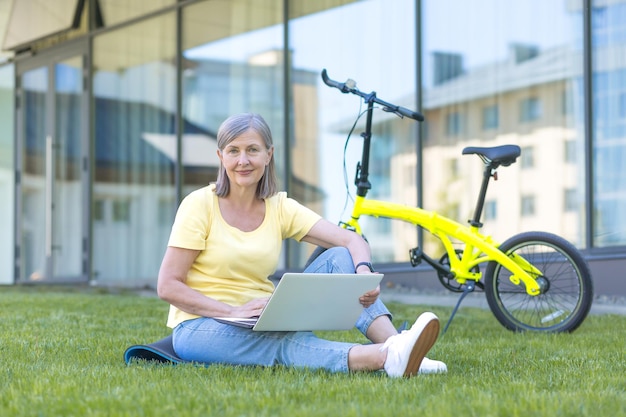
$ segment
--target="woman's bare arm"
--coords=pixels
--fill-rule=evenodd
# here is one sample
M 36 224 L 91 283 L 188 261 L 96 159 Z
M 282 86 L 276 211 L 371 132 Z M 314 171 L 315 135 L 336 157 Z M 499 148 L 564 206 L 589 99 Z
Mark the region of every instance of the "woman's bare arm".
M 354 232 L 342 228 L 324 219 L 320 219 L 311 229 L 307 235 L 302 240 L 306 242 L 327 248 L 338 246 L 346 247 L 349 251 L 355 265 L 361 262 L 370 262 L 371 256 L 369 246 L 361 236 Z M 361 296 L 359 300 L 364 307 L 367 307 L 376 301 L 380 293 L 380 285 L 377 288 Z M 356 272 L 359 273 L 372 273 L 367 266 L 360 266 Z
M 188 313 L 206 317 L 249 317 L 258 316 L 267 302 L 266 298 L 253 300 L 241 306 L 232 306 L 208 297 L 189 287 L 186 283 L 187 274 L 200 251 L 174 247 L 168 247 L 165 254 L 159 271 L 157 287 L 158 296 L 165 301 Z
M 361 236 L 354 232 L 342 228 L 324 219 L 320 219 L 311 229 L 307 235 L 302 240 L 306 242 L 327 248 L 338 246 L 346 247 L 349 251 L 353 259 L 355 265 L 361 262 L 370 262 L 371 256 L 368 244 Z M 363 268 L 363 272 L 370 269 L 366 267 L 360 267 L 359 269 Z

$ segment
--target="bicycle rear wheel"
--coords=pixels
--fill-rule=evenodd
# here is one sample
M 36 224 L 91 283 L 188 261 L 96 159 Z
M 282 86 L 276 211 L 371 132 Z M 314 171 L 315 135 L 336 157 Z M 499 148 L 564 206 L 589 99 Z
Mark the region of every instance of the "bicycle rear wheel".
M 527 293 L 523 282 L 516 286 L 510 281 L 511 272 L 494 261 L 489 262 L 485 271 L 485 292 L 488 303 L 497 320 L 506 328 L 515 331 L 571 332 L 581 325 L 589 312 L 593 297 L 593 283 L 588 265 L 578 250 L 566 240 L 556 235 L 543 232 L 526 232 L 514 236 L 500 245 L 499 249 L 508 255 L 517 255 L 521 256 L 541 271 L 542 275 L 535 277 L 541 288 L 541 293 L 534 297 Z

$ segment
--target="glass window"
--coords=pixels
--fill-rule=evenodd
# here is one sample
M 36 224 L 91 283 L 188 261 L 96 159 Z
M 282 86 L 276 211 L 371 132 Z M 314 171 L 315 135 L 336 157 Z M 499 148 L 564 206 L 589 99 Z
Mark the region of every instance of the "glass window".
M 182 159 L 184 194 L 216 180 L 218 166 L 216 134 L 221 123 L 230 115 L 243 112 L 254 112 L 262 115 L 271 128 L 275 147 L 274 156 L 281 189 L 288 189 L 292 197 L 307 204 L 306 194 L 312 189 L 316 191 L 318 182 L 315 171 L 309 178 L 301 170 L 318 157 L 315 140 L 316 124 L 301 125 L 290 123 L 287 129 L 285 117 L 285 61 L 291 62 L 292 56 L 285 57 L 283 2 L 275 0 L 221 0 L 196 3 L 183 9 L 182 43 L 184 66 L 182 77 L 183 117 Z M 289 97 L 291 101 L 286 107 L 298 114 L 315 100 L 314 74 L 294 67 Z M 306 160 L 293 160 L 291 166 L 296 179 L 290 183 L 285 182 L 289 171 L 287 152 L 291 149 L 301 149 L 304 140 L 312 140 L 306 146 Z M 284 251 L 286 266 L 293 262 L 289 259 L 297 258 L 299 245 L 287 243 L 292 250 Z
M 618 99 L 618 114 L 619 118 L 626 118 L 626 93 L 620 93 Z
M 357 162 L 361 155 L 364 117 L 357 123 L 353 135 L 348 139 L 348 132 L 364 107 L 359 97 L 344 94 L 323 84 L 320 74 L 323 68 L 327 69 L 329 77 L 342 82 L 352 78 L 360 90 L 368 92 L 375 91 L 378 97 L 386 101 L 416 110 L 416 43 L 415 0 L 317 1 L 289 0 L 289 33 L 290 107 L 293 111 L 289 134 L 293 141 L 290 154 L 294 181 L 291 185 L 292 190 L 302 189 L 303 202 L 334 223 L 346 218 L 352 207 L 347 193 L 356 194 L 353 182 Z M 416 172 L 416 141 L 419 124 L 409 119 L 402 119 L 376 108 L 373 118 L 374 129 L 370 157 L 370 180 L 372 187 L 369 197 L 415 205 L 417 201 Z M 417 246 L 416 227 L 396 221 L 383 224 L 383 219 L 363 218 L 360 223 L 370 243 L 374 262 L 408 261 L 408 249 Z
M 462 134 L 462 115 L 457 112 L 449 113 L 446 117 L 446 136 L 456 136 Z
M 521 158 L 520 165 L 522 169 L 524 169 L 533 168 L 535 164 L 534 161 L 534 147 L 531 146 L 521 147 L 520 160 Z
M 14 82 L 14 65 L 9 65 L 0 66 L 0 201 L 3 201 L 0 205 L 0 284 L 12 284 L 14 280 L 14 207 L 15 186 L 14 175 L 14 126 L 15 104 L 14 95 L 15 91 Z
M 561 101 L 561 111 L 564 116 L 572 116 L 574 113 L 574 103 L 572 91 L 568 89 L 562 92 Z
M 160 199 L 158 207 L 158 218 L 160 224 L 164 224 L 173 223 L 175 217 L 177 205 L 174 199 Z
M 82 142 L 86 112 L 83 112 L 84 100 L 83 89 L 84 83 L 83 56 L 75 56 L 57 63 L 54 65 L 55 138 L 53 146 L 56 150 L 51 167 L 54 171 L 54 180 L 51 189 L 52 218 L 50 222 L 52 251 L 52 276 L 80 277 L 83 273 L 82 248 L 83 239 L 86 235 L 82 219 L 82 210 L 85 197 L 84 191 L 81 187 L 85 181 L 82 170 L 83 146 Z
M 577 145 L 576 141 L 572 140 L 566 140 L 564 144 L 564 155 L 565 153 L 564 161 L 567 163 L 576 163 L 577 159 L 577 148 L 576 150 Z
M 535 209 L 535 196 L 529 195 L 523 195 L 521 198 L 521 213 L 520 213 L 522 217 L 527 217 L 534 216 L 536 212 Z
M 105 220 L 106 212 L 105 213 L 106 205 L 106 201 L 103 199 L 96 199 L 93 203 L 92 215 L 92 219 L 94 222 L 103 221 Z
M 576 189 L 565 189 L 564 192 L 564 210 L 567 212 L 571 212 L 576 210 L 578 206 L 582 202 L 579 202 L 579 194 Z
M 491 105 L 483 108 L 482 121 L 482 128 L 485 130 L 493 129 L 497 129 L 499 125 L 499 121 L 498 106 L 496 105 Z
M 594 0 L 591 7 L 592 19 L 593 81 L 593 95 L 594 111 L 592 152 L 593 170 L 593 245 L 600 247 L 626 245 L 626 230 L 623 226 L 626 222 L 626 171 L 624 165 L 626 154 L 626 65 L 623 61 L 614 59 L 618 51 L 626 46 L 626 2 L 608 2 Z
M 582 34 L 582 0 L 529 0 L 504 3 L 498 0 L 424 0 L 420 26 L 423 40 L 421 59 L 423 106 L 428 128 L 422 156 L 424 208 L 443 212 L 453 197 L 461 205 L 460 214 L 471 213 L 481 184 L 476 178 L 482 167 L 479 159 L 474 156 L 461 156 L 461 150 L 467 146 L 492 146 L 510 143 L 533 148 L 534 159 L 562 148 L 556 142 L 573 141 L 576 148 L 584 149 Z M 584 241 L 584 206 L 580 205 L 566 217 L 562 216 L 564 190 L 584 183 L 585 167 L 582 159 L 572 164 L 553 158 L 550 165 L 541 165 L 535 160 L 533 169 L 523 170 L 520 162 L 498 169 L 498 182 L 492 182 L 487 192 L 487 199 L 507 204 L 498 210 L 497 218 L 483 229 L 500 242 L 529 227 L 558 234 L 579 245 Z M 553 186 L 532 191 L 537 202 L 532 223 L 519 221 L 520 211 L 523 197 L 529 184 L 535 184 L 538 178 L 558 178 L 561 192 L 554 192 Z M 464 109 L 466 126 L 453 141 L 445 137 L 446 115 L 460 108 Z M 436 172 L 451 154 L 462 160 L 459 177 L 453 181 L 448 175 L 426 176 L 427 172 Z M 566 117 L 563 110 L 564 95 L 571 102 L 572 113 Z M 449 190 L 453 186 L 456 191 L 454 197 L 442 195 L 442 190 Z M 553 218 L 563 218 L 563 222 L 553 222 Z M 487 131 L 486 126 L 498 127 Z
M 129 222 L 131 219 L 130 215 L 131 211 L 131 202 L 127 200 L 112 200 L 112 220 L 115 222 Z
M 275 147 L 275 157 L 281 184 L 285 174 L 284 95 L 283 89 L 284 73 L 282 9 L 279 1 L 234 0 L 230 1 L 211 1 L 194 4 L 183 9 L 182 41 L 184 68 L 182 76 L 183 119 L 182 155 L 184 194 L 216 180 L 219 161 L 216 153 L 217 149 L 216 133 L 221 123 L 230 115 L 242 112 L 253 112 L 261 114 L 268 123 L 272 131 Z
M 159 202 L 165 198 L 175 202 L 174 169 L 176 157 L 175 114 L 176 109 L 175 40 L 175 13 L 170 13 L 95 37 L 93 44 L 94 73 L 93 78 L 93 109 L 95 126 L 93 202 L 102 200 L 110 202 L 109 213 L 103 213 L 99 203 L 95 203 L 94 211 L 105 215 L 93 224 L 93 272 L 99 282 L 120 283 L 133 276 L 133 285 L 140 285 L 144 282 L 154 283 L 172 223 L 159 222 Z
M 493 200 L 488 200 L 485 202 L 484 219 L 486 221 L 491 221 L 496 219 L 497 217 L 497 202 Z
M 531 97 L 521 100 L 520 105 L 520 122 L 529 122 L 534 121 L 540 119 L 542 114 L 541 103 L 538 98 Z

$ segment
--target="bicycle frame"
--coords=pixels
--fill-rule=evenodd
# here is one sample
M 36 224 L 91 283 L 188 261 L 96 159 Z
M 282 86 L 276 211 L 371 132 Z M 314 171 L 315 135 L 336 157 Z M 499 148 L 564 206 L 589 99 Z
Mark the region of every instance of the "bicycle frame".
M 429 264 L 449 274 L 460 284 L 465 284 L 468 280 L 479 281 L 482 273 L 471 271 L 480 264 L 491 261 L 497 262 L 512 273 L 510 278 L 513 284 L 518 285 L 523 281 L 527 293 L 532 296 L 540 295 L 541 288 L 533 276 L 542 276 L 541 272 L 521 256 L 508 256 L 498 249 L 500 244 L 493 241 L 491 237 L 481 234 L 479 230 L 481 226 L 480 218 L 490 177 L 494 175 L 499 164 L 487 164 L 473 219 L 469 221 L 470 226 L 466 226 L 436 213 L 419 208 L 378 200 L 367 200 L 367 194 L 371 186 L 368 179 L 372 124 L 374 104 L 382 105 L 382 110 L 396 114 L 401 117 L 408 117 L 421 122 L 425 118 L 419 113 L 384 101 L 376 97 L 376 92 L 364 93 L 358 90 L 353 79 L 342 84 L 330 79 L 324 69 L 321 76 L 325 84 L 338 89 L 343 93 L 350 93 L 360 96 L 367 104 L 365 130 L 361 135 L 364 139 L 361 159 L 356 168 L 355 185 L 358 187 L 350 221 L 340 223 L 342 227 L 352 229 L 362 235 L 362 231 L 358 221 L 362 215 L 400 220 L 419 226 L 440 239 L 449 257 L 450 270 L 430 259 Z M 461 257 L 458 257 L 451 238 L 455 238 L 465 244 Z
M 362 231 L 358 221 L 363 215 L 393 219 L 404 221 L 421 227 L 440 239 L 449 256 L 450 271 L 458 283 L 463 284 L 469 280 L 478 281 L 481 277 L 481 272 L 472 272 L 472 269 L 482 263 L 492 261 L 498 262 L 512 273 L 511 279 L 514 284 L 518 285 L 523 281 L 527 293 L 532 296 L 539 295 L 541 290 L 535 279 L 527 271 L 532 271 L 533 276 L 540 276 L 542 272 L 519 256 L 509 257 L 498 249 L 499 243 L 494 242 L 491 237 L 481 234 L 478 226 L 465 226 L 457 222 L 433 212 L 417 207 L 411 207 L 400 204 L 377 200 L 369 200 L 364 196 L 356 195 L 350 221 L 342 223 L 342 227 L 352 229 L 362 235 Z M 457 257 L 451 238 L 457 239 L 465 244 L 461 258 Z

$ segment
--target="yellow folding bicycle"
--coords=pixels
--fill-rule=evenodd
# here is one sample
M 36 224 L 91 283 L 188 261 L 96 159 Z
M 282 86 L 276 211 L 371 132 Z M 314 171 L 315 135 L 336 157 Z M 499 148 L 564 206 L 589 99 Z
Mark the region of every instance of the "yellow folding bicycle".
M 519 233 L 500 244 L 480 232 L 482 225 L 480 220 L 490 179 L 495 176 L 498 168 L 512 165 L 520 154 L 520 148 L 515 145 L 488 147 L 466 147 L 461 153 L 478 155 L 484 164 L 483 178 L 474 214 L 468 225 L 463 225 L 438 213 L 411 206 L 366 198 L 371 185 L 368 179 L 370 147 L 372 136 L 372 120 L 375 103 L 384 111 L 419 121 L 425 120 L 420 113 L 378 99 L 375 92 L 362 93 L 352 79 L 342 83 L 330 79 L 325 69 L 321 73 L 324 84 L 362 98 L 367 105 L 365 127 L 361 160 L 357 163 L 355 179 L 356 193 L 350 218 L 339 223 L 343 227 L 364 235 L 358 220 L 363 216 L 381 217 L 408 222 L 427 231 L 439 239 L 446 252 L 438 259 L 431 258 L 418 247 L 409 250 L 409 260 L 414 267 L 424 261 L 435 269 L 442 284 L 449 290 L 462 293 L 444 330 L 446 330 L 464 297 L 478 287 L 484 290 L 489 307 L 499 322 L 508 329 L 515 331 L 571 332 L 581 324 L 589 313 L 593 297 L 593 284 L 589 267 L 582 255 L 571 243 L 557 235 L 538 231 Z M 318 247 L 311 256 L 313 260 L 323 249 Z M 463 245 L 462 249 L 452 244 L 453 240 Z

